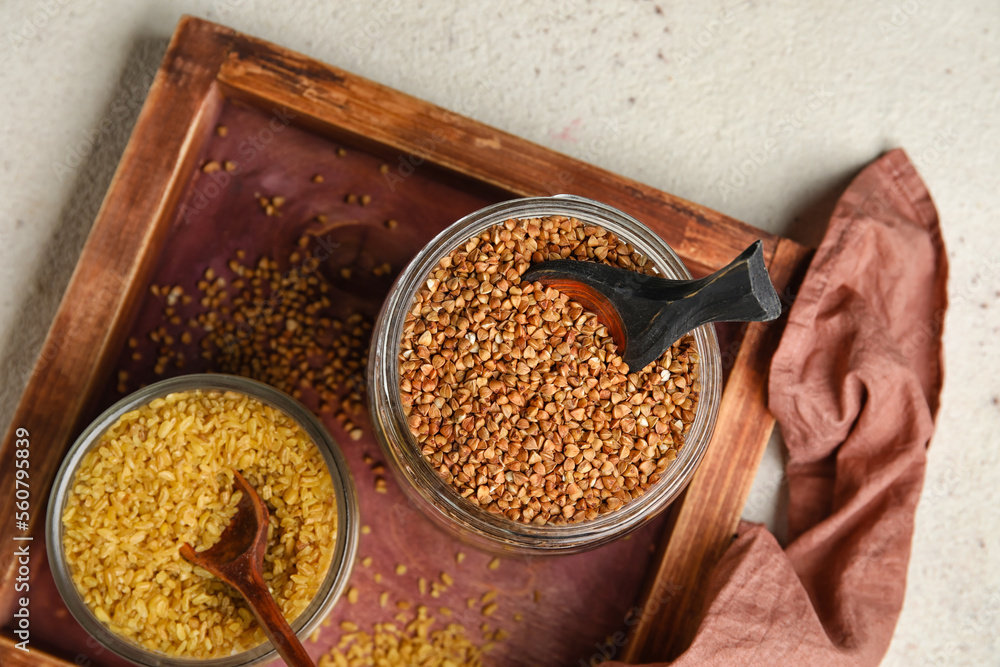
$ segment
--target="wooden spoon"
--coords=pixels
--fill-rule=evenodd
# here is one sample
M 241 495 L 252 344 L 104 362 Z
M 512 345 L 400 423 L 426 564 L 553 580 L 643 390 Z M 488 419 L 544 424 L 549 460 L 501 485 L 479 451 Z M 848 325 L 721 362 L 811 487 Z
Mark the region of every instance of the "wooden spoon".
M 234 470 L 234 489 L 242 492 L 236 512 L 217 543 L 205 551 L 198 552 L 189 544 L 182 545 L 179 552 L 188 561 L 208 571 L 237 590 L 249 604 L 258 622 L 280 655 L 290 667 L 314 667 L 314 663 L 287 622 L 264 582 L 262 570 L 267 538 L 268 510 L 262 499 L 240 474 Z
M 521 277 L 522 281 L 536 282 L 555 288 L 597 315 L 599 321 L 607 327 L 630 370 L 638 371 L 659 357 L 680 337 L 698 327 L 711 322 L 770 321 L 781 315 L 781 303 L 770 280 L 763 258 L 762 243 L 758 240 L 725 267 L 699 280 L 670 280 L 593 262 L 574 260 L 554 260 L 541 262 L 529 268 Z

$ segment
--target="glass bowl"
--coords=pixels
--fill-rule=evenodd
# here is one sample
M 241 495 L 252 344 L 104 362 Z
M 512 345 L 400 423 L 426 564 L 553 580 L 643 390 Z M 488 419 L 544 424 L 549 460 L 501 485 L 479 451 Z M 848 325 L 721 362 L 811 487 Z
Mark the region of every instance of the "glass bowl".
M 610 206 L 577 196 L 559 195 L 551 197 L 527 198 L 494 204 L 458 220 L 429 242 L 398 277 L 387 298 L 374 327 L 368 370 L 368 389 L 370 413 L 377 439 L 411 503 L 437 524 L 473 546 L 497 553 L 546 554 L 572 553 L 594 548 L 628 534 L 654 517 L 679 495 L 695 473 L 711 438 L 717 417 L 721 391 L 722 370 L 718 342 L 713 325 L 705 325 L 692 332 L 700 359 L 701 391 L 693 422 L 676 459 L 644 494 L 617 509 L 592 520 L 562 525 L 538 525 L 515 522 L 502 515 L 489 512 L 460 496 L 425 460 L 408 426 L 399 390 L 400 382 L 398 360 L 405 318 L 421 285 L 442 257 L 487 228 L 507 220 L 558 215 L 578 218 L 582 223 L 597 225 L 614 233 L 648 258 L 664 278 L 691 279 L 690 273 L 670 247 L 662 239 L 637 220 Z
M 337 444 L 313 414 L 289 396 L 265 384 L 241 377 L 218 374 L 199 374 L 182 376 L 155 383 L 137 391 L 113 405 L 88 426 L 71 447 L 57 473 L 49 500 L 46 519 L 47 554 L 56 585 L 69 610 L 80 624 L 105 648 L 134 663 L 151 667 L 240 667 L 259 664 L 277 658 L 277 653 L 268 640 L 249 650 L 226 657 L 206 659 L 171 656 L 145 648 L 113 632 L 98 619 L 76 589 L 63 550 L 63 513 L 71 487 L 83 458 L 108 430 L 125 414 L 171 393 L 199 390 L 231 391 L 246 395 L 282 412 L 296 422 L 319 448 L 333 481 L 338 527 L 330 568 L 311 602 L 290 625 L 302 640 L 319 626 L 346 587 L 357 551 L 359 527 L 358 506 L 353 482 L 346 462 Z

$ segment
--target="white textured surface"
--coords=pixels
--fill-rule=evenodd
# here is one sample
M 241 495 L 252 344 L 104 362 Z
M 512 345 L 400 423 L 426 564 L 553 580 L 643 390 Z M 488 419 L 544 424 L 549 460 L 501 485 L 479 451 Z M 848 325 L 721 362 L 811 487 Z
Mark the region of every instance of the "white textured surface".
M 0 4 L 0 202 L 0 357 L 4 366 L 0 424 L 6 427 L 170 34 L 182 13 L 192 13 L 230 25 L 742 219 L 764 229 L 815 244 L 836 196 L 860 167 L 890 147 L 903 146 L 916 162 L 938 205 L 951 261 L 951 306 L 946 323 L 947 381 L 917 526 L 906 604 L 886 665 L 997 665 L 1000 649 L 1000 474 L 995 457 L 1000 441 L 1000 240 L 994 212 L 1000 209 L 997 169 L 1000 150 L 1000 5 L 994 1 L 867 3 L 690 1 L 673 3 L 562 0 L 487 5 L 467 2 L 213 0 L 197 1 L 3 0 Z M 750 499 L 747 516 L 772 521 L 781 486 L 780 448 L 773 446 Z

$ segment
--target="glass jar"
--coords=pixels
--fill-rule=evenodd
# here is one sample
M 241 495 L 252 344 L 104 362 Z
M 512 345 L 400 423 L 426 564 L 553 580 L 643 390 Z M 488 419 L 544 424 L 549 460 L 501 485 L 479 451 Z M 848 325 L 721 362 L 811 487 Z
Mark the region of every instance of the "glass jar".
M 331 565 L 315 596 L 306 608 L 290 625 L 300 639 L 304 639 L 319 626 L 346 587 L 357 552 L 359 529 L 358 505 L 354 485 L 346 462 L 337 444 L 314 415 L 290 396 L 265 384 L 241 377 L 218 374 L 196 374 L 177 377 L 152 384 L 126 397 L 108 409 L 86 428 L 70 449 L 57 473 L 49 499 L 46 520 L 47 556 L 57 588 L 71 613 L 90 635 L 112 652 L 139 665 L 162 667 L 244 667 L 274 660 L 278 654 L 268 640 L 250 650 L 222 658 L 206 659 L 174 657 L 147 649 L 109 630 L 95 615 L 76 590 L 63 550 L 63 512 L 78 469 L 84 457 L 100 440 L 103 434 L 117 422 L 121 416 L 169 394 L 195 390 L 233 392 L 249 396 L 282 412 L 296 422 L 319 448 L 332 478 L 338 526 Z
M 704 325 L 692 333 L 700 356 L 701 391 L 693 422 L 675 461 L 667 468 L 660 479 L 643 494 L 618 509 L 593 519 L 565 525 L 533 525 L 513 521 L 500 514 L 493 514 L 465 499 L 425 460 L 408 426 L 400 394 L 399 357 L 404 322 L 419 288 L 444 256 L 487 228 L 507 220 L 551 216 L 575 217 L 584 223 L 599 226 L 617 235 L 647 257 L 664 278 L 691 279 L 690 273 L 668 245 L 639 221 L 610 206 L 577 196 L 559 195 L 551 197 L 527 198 L 494 204 L 458 220 L 429 242 L 398 277 L 381 310 L 373 331 L 368 371 L 369 406 L 374 430 L 382 449 L 411 503 L 430 519 L 473 546 L 497 553 L 546 554 L 573 553 L 593 548 L 624 536 L 650 520 L 680 494 L 695 473 L 710 440 L 718 414 L 722 375 L 718 342 L 713 325 Z

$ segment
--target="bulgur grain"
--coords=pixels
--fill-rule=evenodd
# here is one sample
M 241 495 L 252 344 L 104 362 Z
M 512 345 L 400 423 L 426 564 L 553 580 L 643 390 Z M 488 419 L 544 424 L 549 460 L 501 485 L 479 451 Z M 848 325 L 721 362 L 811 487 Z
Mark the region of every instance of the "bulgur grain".
M 484 653 L 493 647 L 489 644 L 479 647 L 466 636 L 464 627 L 453 622 L 440 629 L 432 629 L 437 619 L 428 616 L 425 609 L 401 629 L 393 623 L 376 623 L 371 632 L 361 631 L 343 636 L 339 644 L 320 658 L 318 667 L 367 667 L 373 665 L 384 667 L 482 667 Z
M 330 565 L 337 530 L 332 480 L 319 449 L 290 417 L 241 393 L 214 391 L 193 391 L 170 394 L 122 416 L 81 461 L 63 513 L 63 546 L 72 579 L 83 600 L 113 632 L 141 646 L 170 655 L 199 658 L 222 657 L 254 647 L 265 639 L 245 602 L 224 583 L 184 560 L 178 550 L 186 542 L 206 549 L 217 540 L 233 514 L 240 494 L 232 494 L 232 470 L 239 470 L 268 503 L 274 528 L 269 536 L 263 574 L 286 618 L 292 622 L 310 603 Z

